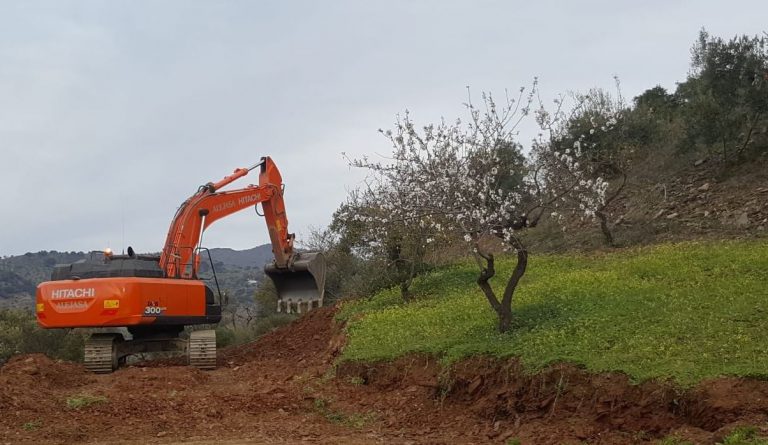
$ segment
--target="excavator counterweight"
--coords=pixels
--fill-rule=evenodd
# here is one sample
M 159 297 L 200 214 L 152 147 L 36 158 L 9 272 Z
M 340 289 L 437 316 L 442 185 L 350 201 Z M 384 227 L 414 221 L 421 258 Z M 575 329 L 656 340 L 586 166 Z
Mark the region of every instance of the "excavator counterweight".
M 322 253 L 294 251 L 294 235 L 288 232 L 288 222 L 283 199 L 284 187 L 280 173 L 271 158 L 265 156 L 259 163 L 247 168 L 240 168 L 217 182 L 204 184 L 178 208 L 168 231 L 165 244 L 159 256 L 136 255 L 129 246 L 127 255 L 112 255 L 110 251 L 95 260 L 55 266 L 51 280 L 38 285 L 36 295 L 36 310 L 38 322 L 43 328 L 80 328 L 101 329 L 86 342 L 84 362 L 87 368 L 97 373 L 112 372 L 128 355 L 147 352 L 179 351 L 187 354 L 190 365 L 203 369 L 213 369 L 216 363 L 216 339 L 214 330 L 197 330 L 185 335 L 185 326 L 217 324 L 222 318 L 222 298 L 198 276 L 201 259 L 203 233 L 212 223 L 241 210 L 261 205 L 275 260 L 265 267 L 265 274 L 274 281 L 278 296 L 278 309 L 287 312 L 302 312 L 322 305 L 325 280 L 325 261 Z M 221 189 L 259 167 L 259 184 L 232 190 Z

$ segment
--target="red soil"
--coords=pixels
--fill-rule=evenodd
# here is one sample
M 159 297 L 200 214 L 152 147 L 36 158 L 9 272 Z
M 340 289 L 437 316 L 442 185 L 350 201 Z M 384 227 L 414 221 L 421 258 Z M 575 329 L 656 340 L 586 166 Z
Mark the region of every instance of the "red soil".
M 334 362 L 345 342 L 340 329 L 334 324 L 332 307 L 312 312 L 291 325 L 268 334 L 254 343 L 222 351 L 217 371 L 204 372 L 165 361 L 127 367 L 109 375 L 89 375 L 81 365 L 54 361 L 40 355 L 17 356 L 0 369 L 0 443 L 71 443 L 75 442 L 162 443 L 184 442 L 365 444 L 369 443 L 502 444 L 514 438 L 532 444 L 588 443 L 593 444 L 651 443 L 670 434 L 698 443 L 715 443 L 734 426 L 742 424 L 761 425 L 768 421 L 768 382 L 732 378 L 707 381 L 688 391 L 655 381 L 633 386 L 623 374 L 591 374 L 570 365 L 558 365 L 536 375 L 525 374 L 516 362 L 474 357 L 445 372 L 432 358 L 413 356 L 382 364 L 343 364 L 334 372 Z M 77 409 L 67 407 L 67 399 L 85 394 L 106 397 L 106 401 Z

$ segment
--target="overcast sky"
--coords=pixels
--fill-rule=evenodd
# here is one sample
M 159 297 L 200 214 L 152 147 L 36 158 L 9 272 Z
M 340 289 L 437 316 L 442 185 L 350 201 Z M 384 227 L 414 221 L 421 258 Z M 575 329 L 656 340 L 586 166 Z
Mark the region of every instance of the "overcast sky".
M 159 251 L 176 207 L 202 183 L 218 180 L 235 168 L 255 163 L 262 156 L 271 155 L 283 173 L 290 226 L 300 239 L 311 226 L 324 227 L 348 190 L 359 184 L 361 172 L 351 171 L 340 154 L 386 153 L 390 147 L 376 129 L 390 127 L 395 115 L 407 107 L 419 123 L 460 116 L 466 91 L 517 89 L 539 76 L 541 89 L 548 95 L 598 86 L 612 88 L 612 75 L 620 76 L 624 95 L 629 98 L 657 84 L 671 89 L 688 74 L 690 48 L 702 26 L 715 35 L 758 34 L 766 29 L 767 1 L 401 1 L 371 2 L 349 1 L 264 2 L 250 1 L 1 1 L 0 15 L 0 256 L 42 250 L 91 250 L 109 246 L 118 251 L 130 244 L 138 251 Z M 269 242 L 264 222 L 249 209 L 209 228 L 205 245 L 243 249 Z M 255 174 L 241 180 L 243 185 L 258 181 Z

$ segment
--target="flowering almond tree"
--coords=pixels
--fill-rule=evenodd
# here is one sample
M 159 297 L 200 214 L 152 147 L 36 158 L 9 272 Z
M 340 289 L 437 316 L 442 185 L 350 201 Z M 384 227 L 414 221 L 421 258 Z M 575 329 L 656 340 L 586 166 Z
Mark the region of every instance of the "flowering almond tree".
M 403 212 L 409 208 L 405 202 L 412 195 L 399 188 L 398 184 L 382 182 L 374 178 L 366 187 L 351 192 L 346 201 L 335 215 L 336 224 L 341 224 L 349 231 L 354 229 L 357 242 L 355 246 L 356 254 L 363 259 L 382 261 L 389 272 L 385 279 L 394 281 L 400 288 L 402 298 L 406 302 L 410 302 L 410 287 L 415 276 L 427 269 L 425 257 L 429 249 L 439 244 L 444 237 L 434 225 L 424 223 L 429 218 L 419 219 L 411 218 Z
M 527 268 L 529 254 L 518 235 L 521 230 L 536 225 L 545 210 L 577 186 L 583 177 L 576 168 L 572 173 L 571 188 L 553 192 L 543 187 L 522 157 L 522 147 L 516 142 L 517 128 L 522 119 L 529 114 L 536 85 L 527 96 L 522 88 L 517 99 L 506 98 L 500 106 L 490 94 L 483 94 L 480 109 L 469 101 L 465 105 L 469 115 L 466 121 L 459 120 L 416 127 L 408 112 L 397 118 L 394 129 L 381 132 L 392 142 L 393 152 L 389 158 L 376 163 L 366 158 L 351 161 L 352 165 L 370 170 L 372 180 L 365 192 L 370 200 L 385 203 L 379 206 L 387 212 L 359 216 L 373 227 L 392 226 L 424 228 L 429 233 L 464 241 L 476 260 L 479 268 L 477 283 L 489 303 L 498 316 L 498 329 L 502 332 L 509 331 L 512 320 L 512 304 L 514 293 Z M 517 259 L 516 266 L 506 281 L 502 295 L 498 295 L 491 285 L 491 279 L 496 276 L 494 251 L 487 239 L 498 239 L 505 250 L 514 251 Z M 592 183 L 589 188 L 598 189 L 603 185 Z M 593 213 L 595 203 L 584 210 Z
M 551 112 L 547 111 L 539 99 L 539 108 L 533 113 L 541 131 L 533 143 L 531 154 L 535 172 L 534 177 L 538 186 L 549 194 L 560 196 L 552 204 L 554 216 L 561 218 L 564 213 L 597 220 L 607 245 L 614 246 L 614 238 L 609 225 L 606 208 L 619 196 L 627 181 L 625 154 L 620 145 L 625 136 L 621 134 L 623 116 L 626 110 L 620 92 L 617 79 L 617 98 L 602 90 L 592 90 L 588 93 L 572 95 L 575 102 L 567 114 L 563 109 L 564 101 L 562 97 L 555 101 L 556 108 Z M 613 179 L 613 186 L 607 179 Z

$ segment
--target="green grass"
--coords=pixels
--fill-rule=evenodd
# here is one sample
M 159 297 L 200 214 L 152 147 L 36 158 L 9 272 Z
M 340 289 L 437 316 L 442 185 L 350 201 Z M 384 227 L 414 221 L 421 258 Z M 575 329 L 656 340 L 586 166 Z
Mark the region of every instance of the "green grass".
M 345 413 L 341 411 L 333 410 L 330 407 L 330 401 L 322 398 L 316 398 L 314 401 L 314 407 L 316 411 L 332 423 L 352 428 L 359 429 L 375 421 L 377 417 L 374 412 L 368 412 L 363 414 L 357 413 Z
M 79 409 L 91 406 L 97 404 L 105 403 L 109 400 L 106 397 L 102 396 L 86 394 L 79 394 L 67 398 L 66 403 L 67 407 L 71 409 Z
M 759 437 L 757 428 L 749 426 L 745 426 L 734 429 L 728 436 L 726 436 L 720 445 L 768 445 L 768 440 L 763 437 Z
M 27 422 L 22 425 L 22 429 L 26 431 L 35 431 L 42 427 L 42 420 L 38 419 L 35 419 L 37 420 Z
M 408 353 L 426 353 L 438 356 L 447 364 L 470 355 L 485 354 L 501 357 L 519 357 L 531 372 L 556 362 L 576 363 L 596 372 L 621 371 L 637 380 L 670 378 L 686 386 L 705 378 L 729 375 L 768 378 L 768 246 L 768 241 L 689 242 L 590 255 L 532 255 L 513 305 L 515 320 L 511 333 L 497 334 L 495 315 L 475 283 L 478 268 L 472 261 L 439 270 L 415 281 L 413 289 L 419 300 L 407 305 L 401 303 L 397 289 L 386 290 L 369 299 L 344 304 L 337 318 L 347 321 L 349 341 L 341 360 L 360 361 L 388 360 Z M 500 260 L 494 286 L 499 293 L 515 262 L 511 259 Z
M 694 445 L 692 442 L 681 439 L 679 437 L 675 436 L 668 436 L 657 442 L 657 445 Z

